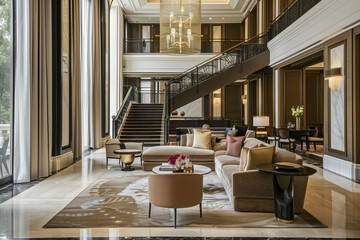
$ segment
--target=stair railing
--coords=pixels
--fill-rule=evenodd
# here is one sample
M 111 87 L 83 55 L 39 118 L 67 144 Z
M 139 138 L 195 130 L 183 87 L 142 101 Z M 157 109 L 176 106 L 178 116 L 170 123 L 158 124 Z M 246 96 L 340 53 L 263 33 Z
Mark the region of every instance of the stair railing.
M 248 40 L 238 44 L 231 48 L 213 57 L 170 79 L 166 85 L 165 104 L 168 105 L 169 99 L 186 90 L 193 87 L 197 87 L 200 83 L 213 76 L 234 66 L 235 65 L 247 60 L 266 50 L 267 50 L 267 33 L 263 33 Z M 167 112 L 165 113 L 169 114 L 170 107 L 166 106 Z
M 170 101 L 173 97 L 190 88 L 197 87 L 209 78 L 230 68 L 257 55 L 258 54 L 267 50 L 267 31 L 266 33 L 262 33 L 246 41 L 244 41 L 211 58 L 170 79 L 168 83 L 165 86 L 165 130 L 164 132 L 165 142 L 168 142 L 169 119 L 171 109 L 170 108 Z
M 132 102 L 138 102 L 139 98 L 139 94 L 137 89 L 135 86 L 131 86 L 133 87 L 130 87 L 123 101 L 123 102 L 116 115 L 112 116 L 113 122 L 112 134 L 112 138 L 116 138 L 118 135 L 126 115 Z

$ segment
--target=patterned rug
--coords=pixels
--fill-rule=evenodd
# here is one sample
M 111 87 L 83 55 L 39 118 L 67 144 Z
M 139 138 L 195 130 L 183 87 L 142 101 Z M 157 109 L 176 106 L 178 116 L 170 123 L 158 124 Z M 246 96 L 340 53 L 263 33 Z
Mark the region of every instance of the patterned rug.
M 148 180 L 147 176 L 153 173 L 140 170 L 124 173 L 118 168 L 113 168 L 108 171 L 94 183 L 84 190 L 63 209 L 50 220 L 43 228 L 108 228 L 131 227 L 173 227 L 173 209 L 169 209 L 153 206 L 151 218 L 148 218 L 148 196 L 147 192 Z M 222 185 L 215 173 L 213 172 L 204 176 L 203 214 L 203 218 L 199 218 L 199 206 L 188 208 L 178 209 L 177 220 L 178 227 L 225 228 L 297 228 L 317 228 L 326 227 L 311 215 L 305 211 L 301 214 L 295 214 L 295 223 L 291 224 L 284 224 L 276 221 L 273 213 L 260 213 L 238 212 L 234 211 Z

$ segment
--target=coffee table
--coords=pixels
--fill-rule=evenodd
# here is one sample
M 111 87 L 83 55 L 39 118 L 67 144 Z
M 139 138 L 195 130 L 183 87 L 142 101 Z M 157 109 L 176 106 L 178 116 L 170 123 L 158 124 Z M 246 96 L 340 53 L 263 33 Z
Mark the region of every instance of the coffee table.
M 266 173 L 273 174 L 274 197 L 275 209 L 275 216 L 277 221 L 284 223 L 293 223 L 294 220 L 293 207 L 294 179 L 295 176 L 309 176 L 315 174 L 316 170 L 312 168 L 304 166 L 302 168 L 291 170 L 278 169 L 277 167 L 272 164 L 261 164 L 255 167 L 260 171 Z M 287 187 L 284 189 L 281 187 L 277 179 L 277 176 L 286 176 L 290 177 L 290 181 Z
M 119 154 L 121 158 L 121 160 L 124 164 L 126 166 L 120 169 L 123 171 L 131 171 L 136 169 L 130 166 L 134 162 L 135 156 L 135 154 L 140 154 L 141 152 L 140 150 L 134 149 L 117 149 L 119 150 L 114 150 L 115 155 L 116 154 Z
M 211 171 L 211 169 L 209 167 L 201 165 L 197 165 L 193 164 L 194 172 L 194 173 L 199 174 L 205 175 L 210 173 Z M 174 173 L 171 171 L 161 171 L 160 169 L 161 165 L 159 166 L 157 166 L 152 169 L 152 172 L 156 174 L 165 174 Z

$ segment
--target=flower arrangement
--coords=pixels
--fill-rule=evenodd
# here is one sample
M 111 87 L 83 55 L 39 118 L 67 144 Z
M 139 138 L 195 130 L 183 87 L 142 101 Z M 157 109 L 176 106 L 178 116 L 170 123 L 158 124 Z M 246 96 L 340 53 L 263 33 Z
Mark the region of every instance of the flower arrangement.
M 170 156 L 168 159 L 168 163 L 171 165 L 175 165 L 175 168 L 178 170 L 185 168 L 183 167 L 187 168 L 188 167 L 190 162 L 190 158 L 186 155 L 182 154 L 177 154 Z
M 294 117 L 299 117 L 303 116 L 304 112 L 304 108 L 303 105 L 299 105 L 295 107 L 293 105 L 291 108 L 293 118 Z

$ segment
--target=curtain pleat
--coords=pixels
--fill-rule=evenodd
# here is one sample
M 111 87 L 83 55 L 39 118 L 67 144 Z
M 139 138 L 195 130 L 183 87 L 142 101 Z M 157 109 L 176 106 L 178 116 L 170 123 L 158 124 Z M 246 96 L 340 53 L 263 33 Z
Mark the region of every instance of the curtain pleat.
M 72 43 L 72 150 L 74 155 L 74 159 L 81 158 L 82 154 L 82 130 L 81 123 L 82 125 L 81 112 L 81 80 L 80 47 L 80 5 L 78 0 L 74 0 L 76 1 L 72 1 L 71 21 L 72 29 L 71 39 Z
M 29 9 L 31 4 L 27 1 L 20 0 L 16 0 L 17 13 L 17 17 L 14 23 L 15 27 L 16 41 L 14 80 L 14 103 L 13 107 L 14 115 L 14 132 L 13 136 L 14 140 L 14 145 L 13 158 L 14 164 L 13 173 L 14 183 L 22 183 L 30 181 L 30 128 L 30 79 L 30 34 L 29 30 L 30 22 Z
M 52 137 L 51 139 L 52 110 L 51 106 L 52 102 L 52 56 L 51 1 L 43 0 L 32 0 L 30 4 L 30 150 L 30 180 L 50 176 L 50 167 L 51 147 Z
M 93 62 L 92 95 L 92 106 L 91 121 L 92 119 L 91 130 L 92 134 L 91 139 L 91 148 L 98 148 L 102 147 L 101 124 L 101 116 L 102 112 L 101 107 L 101 26 L 101 17 L 100 8 L 101 0 L 94 0 L 93 4 L 94 10 L 94 21 L 93 44 Z

